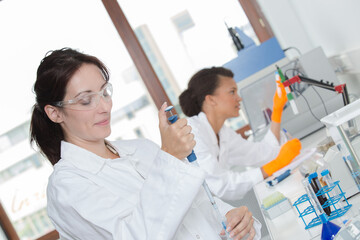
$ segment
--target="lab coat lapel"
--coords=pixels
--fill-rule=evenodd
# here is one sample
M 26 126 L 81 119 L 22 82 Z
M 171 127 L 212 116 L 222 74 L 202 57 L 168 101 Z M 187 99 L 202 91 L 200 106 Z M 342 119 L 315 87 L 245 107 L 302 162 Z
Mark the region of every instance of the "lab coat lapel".
M 101 158 L 95 154 L 78 146 L 68 142 L 62 141 L 61 144 L 61 157 L 62 159 L 66 159 L 73 165 L 77 168 L 80 169 L 87 171 L 93 174 L 95 174 L 100 171 L 103 166 L 105 163 L 105 159 Z
M 141 155 L 141 153 L 137 151 L 137 147 L 133 146 L 127 146 L 125 147 L 118 144 L 112 144 L 112 145 L 118 152 L 120 156 L 130 162 L 131 164 L 139 175 L 144 179 L 145 179 L 150 168 L 149 166 L 152 162 L 153 161 L 149 161 L 143 162 L 145 161 L 140 161 L 141 156 L 139 156 L 139 154 Z M 116 167 L 116 165 L 113 166 Z M 118 166 L 121 167 L 121 165 Z
M 208 137 L 209 140 L 212 146 L 213 147 L 211 148 L 216 150 L 216 155 L 218 158 L 219 160 L 219 147 L 217 137 L 207 118 L 206 114 L 202 112 L 200 112 L 198 116 L 203 124 L 203 127 L 205 127 Z
M 226 162 L 225 159 L 229 158 L 228 157 L 228 151 L 227 151 L 229 144 L 228 140 L 229 142 L 228 136 L 225 130 L 225 126 L 224 126 L 220 129 L 219 134 L 219 154 L 218 158 L 219 164 L 222 164 Z
M 213 149 L 216 149 L 216 154 L 219 164 L 221 164 L 225 161 L 222 160 L 227 158 L 228 137 L 228 136 L 225 130 L 225 126 L 222 127 L 219 132 L 219 144 L 217 138 L 217 137 L 208 120 L 205 113 L 201 112 L 199 115 L 199 117 L 202 121 L 207 129 L 208 136 L 211 141 L 212 146 L 213 144 Z

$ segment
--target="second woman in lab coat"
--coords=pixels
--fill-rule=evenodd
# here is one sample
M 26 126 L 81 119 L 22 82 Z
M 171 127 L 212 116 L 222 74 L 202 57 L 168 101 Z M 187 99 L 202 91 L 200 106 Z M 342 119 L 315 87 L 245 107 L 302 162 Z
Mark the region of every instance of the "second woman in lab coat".
M 237 92 L 237 86 L 233 78 L 233 73 L 228 69 L 221 67 L 212 67 L 214 68 L 203 69 L 193 75 L 188 84 L 188 88 L 180 95 L 180 104 L 184 114 L 188 116 L 188 122 L 191 127 L 195 137 L 196 145 L 194 150 L 198 157 L 198 161 L 201 167 L 207 174 L 206 179 L 211 190 L 216 196 L 226 200 L 236 200 L 241 198 L 256 184 L 291 162 L 300 152 L 301 144 L 298 139 L 293 139 L 280 146 L 279 142 L 284 140 L 280 133 L 280 126 L 282 110 L 287 100 L 284 88 L 280 82 L 277 83 L 281 91 L 280 97 L 277 93 L 274 96 L 272 119 L 270 130 L 261 142 L 251 142 L 244 139 L 232 129 L 223 125 L 226 119 L 239 116 L 240 104 L 241 99 Z M 256 168 L 243 172 L 238 172 L 231 169 L 236 166 L 251 166 Z

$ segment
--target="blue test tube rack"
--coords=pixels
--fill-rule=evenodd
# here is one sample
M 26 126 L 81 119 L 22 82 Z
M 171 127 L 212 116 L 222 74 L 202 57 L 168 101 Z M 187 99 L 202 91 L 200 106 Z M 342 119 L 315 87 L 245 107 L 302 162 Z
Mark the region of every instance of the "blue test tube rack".
M 320 196 L 326 194 L 327 200 L 322 206 L 323 209 L 330 206 L 331 208 L 331 213 L 328 217 L 329 222 L 330 221 L 337 218 L 342 216 L 351 208 L 352 204 L 349 204 L 345 196 L 345 194 L 342 190 L 339 184 L 340 181 L 336 181 L 331 185 L 322 187 L 316 194 L 316 196 Z M 305 229 L 308 229 L 318 225 L 323 224 L 320 218 L 316 212 L 313 205 L 311 203 L 307 194 L 303 194 L 293 205 L 297 210 L 300 218 L 301 218 L 305 225 Z M 345 203 L 346 201 L 346 206 L 344 203 L 343 209 L 336 207 L 337 203 L 343 199 Z M 338 188 L 340 193 L 339 195 L 334 194 L 330 195 L 330 192 L 334 190 L 334 188 Z M 302 203 L 310 205 L 303 210 L 300 210 L 299 207 Z M 311 214 L 316 216 L 310 218 L 312 220 L 307 223 L 304 218 L 309 218 L 305 216 L 307 216 Z

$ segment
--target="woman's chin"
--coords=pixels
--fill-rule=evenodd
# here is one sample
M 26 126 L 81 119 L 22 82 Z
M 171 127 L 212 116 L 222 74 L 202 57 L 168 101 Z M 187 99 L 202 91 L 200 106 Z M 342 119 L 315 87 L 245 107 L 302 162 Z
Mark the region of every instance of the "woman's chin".
M 238 117 L 241 115 L 239 114 L 241 113 L 237 112 L 232 114 L 227 118 L 233 118 Z

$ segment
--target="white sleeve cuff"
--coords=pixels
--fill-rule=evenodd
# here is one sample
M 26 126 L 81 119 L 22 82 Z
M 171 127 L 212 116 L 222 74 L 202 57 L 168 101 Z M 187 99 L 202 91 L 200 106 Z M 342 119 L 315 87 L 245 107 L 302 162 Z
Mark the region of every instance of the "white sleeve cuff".
M 253 169 L 247 170 L 248 175 L 250 179 L 253 184 L 254 185 L 264 180 L 264 178 L 260 168 L 255 168 Z

